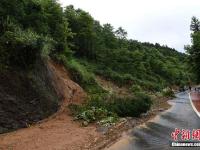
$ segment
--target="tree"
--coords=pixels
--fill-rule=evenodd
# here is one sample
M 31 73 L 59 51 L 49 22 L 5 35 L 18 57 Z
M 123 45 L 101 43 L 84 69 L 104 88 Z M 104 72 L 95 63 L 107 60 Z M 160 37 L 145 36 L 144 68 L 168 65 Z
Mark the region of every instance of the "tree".
M 200 82 L 200 32 L 199 28 L 200 30 L 200 25 L 199 21 L 196 17 L 192 17 L 191 25 L 190 28 L 191 26 L 191 31 L 193 31 L 193 33 L 191 35 L 192 40 L 192 44 L 191 46 L 187 46 L 185 47 L 187 52 L 189 55 L 189 59 L 190 65 L 192 69 L 196 74 L 198 82 L 199 80 Z
M 127 37 L 127 32 L 121 27 L 119 27 L 115 32 L 115 34 L 118 39 L 123 39 L 124 41 Z
M 5 31 L 7 27 L 7 22 L 8 20 L 13 22 L 13 23 L 17 24 L 22 21 L 25 15 L 25 11 L 24 9 L 25 5 L 24 0 L 11 0 L 13 1 L 7 0 L 1 0 L 0 3 L 0 32 L 1 36 Z
M 118 40 L 119 47 L 121 48 L 124 47 L 122 48 L 127 48 L 128 47 L 128 43 L 126 39 L 127 37 L 127 32 L 121 27 L 119 27 L 115 32 L 115 34 Z
M 191 31 L 196 32 L 200 31 L 200 24 L 199 20 L 195 17 L 193 16 L 192 18 L 190 27 Z
M 31 0 L 27 1 L 23 0 L 2 0 L 0 3 L 0 14 L 1 12 L 0 21 L 0 41 L 1 53 L 3 53 L 1 57 L 5 56 L 2 63 L 9 64 L 17 65 L 22 67 L 27 68 L 31 65 L 33 65 L 36 59 L 42 55 L 44 48 L 46 53 L 51 54 L 61 53 L 70 54 L 68 47 L 68 38 L 72 36 L 70 30 L 68 27 L 68 23 L 63 13 L 62 7 L 54 0 Z
M 104 24 L 103 27 L 102 33 L 102 37 L 104 41 L 105 47 L 108 48 L 113 49 L 117 48 L 117 40 L 115 36 L 114 29 L 114 27 L 112 25 L 107 23 L 108 24 Z
M 74 46 L 73 48 L 76 52 L 77 55 L 80 56 L 92 57 L 94 52 L 94 38 L 95 34 L 94 29 L 94 20 L 89 13 L 86 12 L 80 9 L 75 10 L 73 6 L 71 5 L 65 8 L 65 16 L 67 19 L 69 23 L 69 26 L 74 34 L 75 34 L 74 38 L 72 40 Z

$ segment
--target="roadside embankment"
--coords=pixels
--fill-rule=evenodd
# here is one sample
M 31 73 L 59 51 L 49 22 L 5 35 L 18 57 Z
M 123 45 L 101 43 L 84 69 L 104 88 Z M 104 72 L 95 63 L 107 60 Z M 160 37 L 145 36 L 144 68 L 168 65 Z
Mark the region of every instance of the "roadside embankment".
M 92 141 L 98 138 L 99 134 L 96 130 L 96 127 L 92 125 L 84 128 L 80 126 L 79 122 L 74 122 L 72 117 L 70 116 L 68 108 L 68 104 L 73 103 L 80 103 L 84 101 L 85 94 L 82 88 L 77 84 L 70 79 L 66 71 L 63 66 L 55 63 L 50 60 L 47 64 L 48 71 L 50 74 L 53 82 L 52 82 L 55 88 L 58 95 L 62 96 L 62 101 L 60 101 L 60 107 L 58 111 L 53 115 L 46 119 L 41 121 L 41 122 L 34 125 L 30 125 L 29 127 L 5 134 L 0 134 L 0 149 L 3 150 L 11 149 L 16 150 L 54 150 L 52 149 L 65 150 L 63 149 L 72 150 L 87 149 Z
M 194 91 L 190 93 L 189 94 L 190 100 L 192 107 L 196 114 L 200 117 L 200 93 L 198 92 L 194 92 Z

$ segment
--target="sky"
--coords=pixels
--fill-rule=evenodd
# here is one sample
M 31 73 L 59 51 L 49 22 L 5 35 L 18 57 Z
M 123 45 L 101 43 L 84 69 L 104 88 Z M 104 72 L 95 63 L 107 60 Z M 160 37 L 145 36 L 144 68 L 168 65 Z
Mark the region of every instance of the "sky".
M 73 4 L 75 8 L 80 8 L 90 13 L 94 18 L 96 20 L 100 21 L 101 24 L 109 23 L 113 25 L 116 30 L 120 26 L 128 32 L 128 38 L 144 42 L 159 43 L 162 45 L 167 45 L 178 50 L 179 51 L 184 52 L 184 45 L 187 45 L 191 43 L 190 34 L 190 27 L 191 17 L 195 16 L 200 18 L 200 0 L 58 0 L 63 7 Z

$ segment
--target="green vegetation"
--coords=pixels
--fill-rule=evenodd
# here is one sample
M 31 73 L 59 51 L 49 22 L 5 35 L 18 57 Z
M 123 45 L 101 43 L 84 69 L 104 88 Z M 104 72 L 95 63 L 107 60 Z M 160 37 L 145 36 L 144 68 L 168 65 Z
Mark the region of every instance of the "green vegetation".
M 43 60 L 50 58 L 64 65 L 70 73 L 73 80 L 81 85 L 85 89 L 88 94 L 88 102 L 82 106 L 76 108 L 76 116 L 80 119 L 90 122 L 98 120 L 101 122 L 111 122 L 116 120 L 116 116 L 132 116 L 137 117 L 149 110 L 152 102 L 148 95 L 140 92 L 150 93 L 148 92 L 161 92 L 164 88 L 174 86 L 172 85 L 181 86 L 187 84 L 193 75 L 187 68 L 187 55 L 176 51 L 177 50 L 158 44 L 144 43 L 131 39 L 127 39 L 127 32 L 120 26 L 117 30 L 110 24 L 101 25 L 99 21 L 97 21 L 88 13 L 81 9 L 76 9 L 72 6 L 68 6 L 64 9 L 54 0 L 13 0 L 12 2 L 7 0 L 0 0 L 0 70 L 21 70 L 29 72 L 35 70 L 37 65 L 38 60 Z M 99 75 L 107 80 L 111 81 L 120 87 L 125 87 L 129 89 L 131 97 L 118 98 L 110 94 L 99 85 L 96 80 L 96 75 Z M 193 48 L 187 51 L 193 54 L 194 49 L 198 48 L 199 31 L 193 33 Z M 172 91 L 164 91 L 165 96 L 172 96 Z M 200 60 L 195 57 L 195 60 Z M 102 121 L 103 117 L 106 120 Z
M 95 97 L 95 99 L 90 99 L 86 104 L 81 106 L 75 105 L 70 105 L 69 107 L 71 110 L 76 119 L 79 119 L 85 121 L 89 123 L 91 122 L 98 121 L 103 124 L 104 123 L 115 123 L 117 120 L 118 116 L 121 117 L 128 117 L 126 116 L 133 117 L 139 117 L 142 113 L 146 113 L 150 108 L 152 103 L 151 98 L 147 95 L 143 93 L 135 93 L 135 97 L 119 98 L 115 97 L 117 96 L 111 95 L 106 95 L 98 97 L 99 98 Z
M 100 124 L 105 125 L 115 123 L 118 119 L 117 115 L 116 115 L 113 113 L 106 110 L 107 109 L 99 108 L 98 108 L 93 107 L 89 108 L 84 111 L 83 111 L 76 116 L 75 118 L 79 120 L 81 119 L 82 120 L 87 121 L 85 122 L 89 123 L 96 121 L 99 121 Z
M 175 95 L 172 89 L 169 88 L 165 88 L 164 90 L 163 88 L 162 95 L 166 97 L 171 97 L 171 98 L 175 97 Z
M 186 61 L 186 55 L 166 46 L 162 46 L 158 44 L 143 43 L 133 40 L 126 39 L 127 33 L 121 26 L 116 30 L 109 24 L 100 25 L 100 23 L 92 18 L 88 13 L 80 9 L 76 9 L 72 6 L 68 6 L 65 10 L 65 16 L 69 22 L 69 27 L 74 34 L 74 38 L 70 40 L 72 46 L 71 48 L 74 54 L 78 61 L 94 74 L 100 75 L 107 79 L 112 81 L 120 86 L 126 85 L 131 87 L 133 84 L 141 86 L 143 90 L 154 91 L 160 91 L 167 86 L 187 84 L 188 80 L 190 79 L 191 75 L 187 70 Z M 82 23 L 84 19 L 86 22 Z
M 186 49 L 188 54 L 189 54 L 189 59 L 190 69 L 195 72 L 196 78 L 198 83 L 199 81 L 200 83 L 200 22 L 196 17 L 192 17 L 191 25 L 190 28 L 192 32 L 191 36 L 192 40 L 192 44 L 190 47 L 189 45 L 184 48 Z
M 139 114 L 145 113 L 150 109 L 152 102 L 150 97 L 143 93 L 139 93 L 135 94 L 135 97 L 131 98 L 127 98 L 123 99 L 119 98 L 115 98 L 108 103 L 107 106 L 107 107 L 111 109 L 111 111 L 115 112 L 118 116 L 123 117 L 129 116 L 130 117 L 138 117 L 141 115 Z
M 57 53 L 70 54 L 68 47 L 67 38 L 72 36 L 69 28 L 67 27 L 68 23 L 59 4 L 53 0 L 32 0 L 28 1 L 24 0 L 16 0 L 12 1 L 2 0 L 0 3 L 0 10 L 1 14 L 0 21 L 0 52 L 1 68 L 16 67 L 24 69 L 29 69 L 35 64 L 36 60 L 45 55 L 53 55 Z

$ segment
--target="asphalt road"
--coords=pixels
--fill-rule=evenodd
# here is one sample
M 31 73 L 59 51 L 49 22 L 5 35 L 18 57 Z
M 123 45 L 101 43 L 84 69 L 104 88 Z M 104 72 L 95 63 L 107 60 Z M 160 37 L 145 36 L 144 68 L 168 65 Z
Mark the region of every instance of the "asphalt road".
M 126 135 L 119 141 L 110 147 L 109 150 L 156 150 L 183 149 L 200 149 L 200 147 L 197 148 L 193 147 L 188 148 L 184 147 L 171 147 L 169 142 L 173 141 L 171 137 L 171 133 L 176 129 L 174 128 L 185 129 L 190 129 L 192 132 L 192 129 L 200 129 L 200 119 L 196 114 L 192 108 L 191 104 L 190 103 L 189 97 L 187 92 L 183 92 L 176 95 L 178 97 L 174 99 L 169 101 L 170 104 L 172 104 L 172 107 L 168 110 L 155 117 L 156 118 L 150 121 L 145 124 L 135 128 L 127 135 Z

